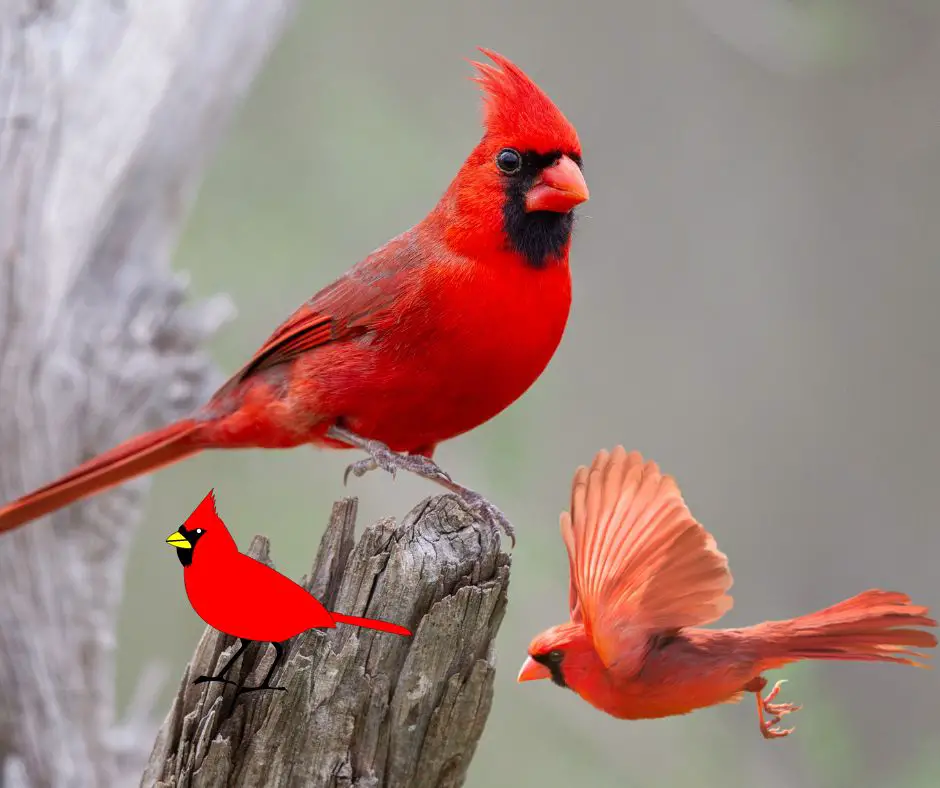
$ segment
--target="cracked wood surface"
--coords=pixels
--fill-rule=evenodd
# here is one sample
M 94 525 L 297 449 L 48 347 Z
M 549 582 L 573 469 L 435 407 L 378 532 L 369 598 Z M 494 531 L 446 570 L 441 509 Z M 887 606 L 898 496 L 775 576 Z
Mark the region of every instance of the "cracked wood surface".
M 215 673 L 236 650 L 238 641 L 207 627 L 182 678 L 179 693 L 155 743 L 141 786 L 163 788 L 190 786 L 278 786 L 382 788 L 453 788 L 462 785 L 491 706 L 495 671 L 494 641 L 506 607 L 510 558 L 499 550 L 498 537 L 451 494 L 423 500 L 399 525 L 390 517 L 372 525 L 355 544 L 356 498 L 336 502 L 310 575 L 300 582 L 331 610 L 389 620 L 412 629 L 411 639 L 338 624 L 336 630 L 311 630 L 289 641 L 285 659 L 271 683 L 287 686 L 288 692 L 248 694 L 233 705 L 234 689 L 218 683 L 191 685 L 196 676 Z M 275 654 L 268 644 L 252 644 L 233 668 L 231 679 L 251 685 L 261 681 Z M 268 540 L 256 535 L 248 553 L 270 564 Z

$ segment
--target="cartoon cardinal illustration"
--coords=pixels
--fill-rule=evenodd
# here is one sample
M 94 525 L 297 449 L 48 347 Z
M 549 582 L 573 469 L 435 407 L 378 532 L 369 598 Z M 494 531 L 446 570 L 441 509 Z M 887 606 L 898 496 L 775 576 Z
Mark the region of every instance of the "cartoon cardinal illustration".
M 190 603 L 195 611 L 209 626 L 241 640 L 240 647 L 215 676 L 200 676 L 193 683 L 213 682 L 236 683 L 224 678 L 234 663 L 252 641 L 269 642 L 275 647 L 276 657 L 262 683 L 255 687 L 239 687 L 238 694 L 261 690 L 286 690 L 270 685 L 270 680 L 284 653 L 284 641 L 312 628 L 334 628 L 337 622 L 404 636 L 412 635 L 408 629 L 385 621 L 342 614 L 326 610 L 321 603 L 301 586 L 268 566 L 240 552 L 236 544 L 216 510 L 214 491 L 210 491 L 181 527 L 165 539 L 169 545 L 176 548 L 178 558 L 183 567 L 185 588 Z
M 937 637 L 916 627 L 936 627 L 926 607 L 914 606 L 905 594 L 872 589 L 813 614 L 736 629 L 704 629 L 699 627 L 720 618 L 733 604 L 727 592 L 733 583 L 725 555 L 719 551 L 712 536 L 692 517 L 673 478 L 662 474 L 656 464 L 618 446 L 613 452 L 599 451 L 590 468 L 580 467 L 574 477 L 569 511 L 561 514 L 561 530 L 570 561 L 570 621 L 547 630 L 533 639 L 517 681 L 547 679 L 571 689 L 592 705 L 614 717 L 631 720 L 684 714 L 696 709 L 741 699 L 746 692 L 755 693 L 761 734 L 767 739 L 786 736 L 794 730 L 775 727 L 783 716 L 801 708 L 791 703 L 775 703 L 782 680 L 762 698 L 767 681 L 761 674 L 802 659 L 889 662 L 920 666 L 918 649 L 937 646 Z
M 207 449 L 288 448 L 306 444 L 363 450 L 371 456 L 347 467 L 358 477 L 373 469 L 405 469 L 436 482 L 460 496 L 495 527 L 500 527 L 515 541 L 511 524 L 504 514 L 480 494 L 456 483 L 431 460 L 437 445 L 487 422 L 523 395 L 540 376 L 556 351 L 567 323 L 571 301 L 569 255 L 575 208 L 590 197 L 582 172 L 581 146 L 575 129 L 545 93 L 516 65 L 494 52 L 482 50 L 496 65 L 475 63 L 484 97 L 484 134 L 435 207 L 423 221 L 378 249 L 307 301 L 275 331 L 251 359 L 192 417 L 131 439 L 81 465 L 59 479 L 0 508 L 0 532 L 14 528 L 74 502 Z

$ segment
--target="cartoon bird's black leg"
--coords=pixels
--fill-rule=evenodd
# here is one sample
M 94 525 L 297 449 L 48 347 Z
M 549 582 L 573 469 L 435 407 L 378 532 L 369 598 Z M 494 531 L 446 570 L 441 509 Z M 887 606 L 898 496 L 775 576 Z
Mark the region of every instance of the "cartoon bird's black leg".
M 276 656 L 263 681 L 260 685 L 253 687 L 240 687 L 236 694 L 236 701 L 239 696 L 245 693 L 264 690 L 281 691 L 286 691 L 286 687 L 280 686 L 271 686 L 269 682 L 278 665 L 282 659 L 284 654 L 284 647 L 283 643 L 277 642 L 272 642 L 276 652 Z
M 245 650 L 251 641 L 240 638 L 241 645 L 218 673 L 216 676 L 201 676 L 194 680 L 193 685 L 209 682 L 221 682 L 235 686 L 235 682 L 224 678 L 234 663 Z

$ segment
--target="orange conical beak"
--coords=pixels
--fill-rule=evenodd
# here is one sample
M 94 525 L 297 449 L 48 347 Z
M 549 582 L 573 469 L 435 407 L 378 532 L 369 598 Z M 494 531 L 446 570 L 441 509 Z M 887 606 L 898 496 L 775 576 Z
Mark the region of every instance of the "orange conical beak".
M 589 199 L 589 191 L 581 169 L 570 157 L 562 155 L 552 166 L 545 168 L 526 195 L 525 207 L 527 212 L 546 211 L 565 213 Z
M 548 668 L 529 657 L 528 657 L 524 663 L 518 675 L 517 682 L 522 682 L 543 679 L 547 679 L 551 677 L 551 673 Z

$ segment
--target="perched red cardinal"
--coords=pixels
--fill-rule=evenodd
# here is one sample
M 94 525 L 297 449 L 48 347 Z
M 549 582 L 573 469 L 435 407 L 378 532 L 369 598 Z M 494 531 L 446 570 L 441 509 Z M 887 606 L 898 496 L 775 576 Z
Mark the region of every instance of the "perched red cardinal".
M 774 703 L 782 681 L 762 698 L 767 681 L 761 674 L 796 661 L 811 659 L 891 662 L 923 666 L 909 658 L 925 656 L 910 649 L 936 647 L 937 637 L 916 627 L 936 627 L 926 607 L 914 606 L 904 594 L 871 589 L 814 614 L 737 629 L 701 629 L 730 609 L 733 599 L 726 593 L 733 583 L 725 555 L 718 550 L 714 538 L 692 517 L 673 478 L 662 474 L 656 464 L 618 447 L 611 453 L 599 451 L 590 469 L 580 467 L 574 476 L 570 512 L 561 514 L 561 531 L 570 558 L 570 621 L 541 633 L 532 642 L 518 681 L 549 678 L 614 717 L 626 719 L 660 718 L 742 698 L 745 692 L 755 692 L 762 736 L 769 739 L 788 735 L 793 729 L 774 728 L 782 716 L 801 708 L 792 704 Z
M 348 466 L 358 476 L 376 467 L 409 470 L 444 485 L 513 537 L 513 528 L 503 514 L 482 496 L 454 482 L 431 459 L 437 444 L 485 423 L 520 397 L 542 373 L 560 342 L 569 315 L 571 288 L 568 258 L 575 207 L 589 198 L 581 167 L 581 148 L 576 130 L 542 90 L 506 57 L 481 49 L 496 65 L 475 63 L 484 96 L 484 134 L 437 205 L 422 222 L 378 249 L 312 298 L 279 327 L 252 359 L 192 417 L 132 439 L 79 466 L 63 477 L 0 509 L 0 533 L 96 493 L 209 448 L 286 448 L 305 444 L 366 450 L 371 458 Z
M 165 540 L 176 549 L 178 558 L 184 569 L 184 582 L 189 601 L 195 611 L 209 626 L 241 640 L 240 647 L 216 676 L 200 676 L 194 683 L 218 681 L 235 684 L 224 677 L 251 641 L 272 642 L 277 655 L 261 685 L 239 689 L 240 693 L 263 689 L 282 690 L 286 688 L 270 686 L 270 678 L 283 656 L 283 642 L 312 628 L 334 628 L 337 622 L 404 636 L 412 634 L 406 628 L 380 620 L 346 615 L 326 610 L 320 602 L 298 584 L 264 564 L 240 552 L 216 510 L 214 495 L 211 490 L 182 526 Z

